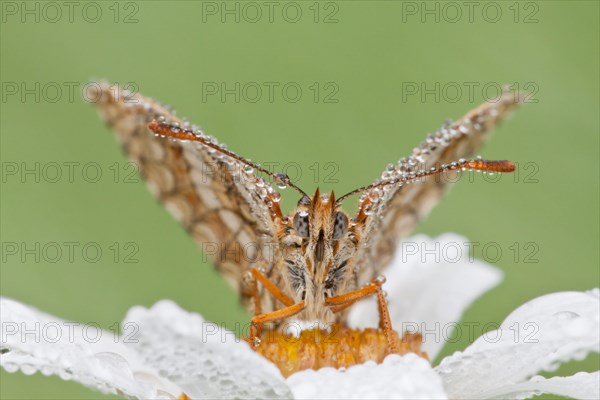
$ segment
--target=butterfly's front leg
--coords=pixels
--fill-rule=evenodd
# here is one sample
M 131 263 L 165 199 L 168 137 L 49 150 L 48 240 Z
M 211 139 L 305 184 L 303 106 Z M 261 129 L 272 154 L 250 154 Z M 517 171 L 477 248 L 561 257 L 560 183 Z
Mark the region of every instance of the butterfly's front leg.
M 304 310 L 306 302 L 302 301 L 292 305 L 269 313 L 257 315 L 251 319 L 250 336 L 245 340 L 257 347 L 260 343 L 260 332 L 259 327 L 261 328 L 264 323 L 282 320 L 293 316 Z
M 379 314 L 379 328 L 384 331 L 388 345 L 388 353 L 398 353 L 400 348 L 396 336 L 393 331 L 391 320 L 384 292 L 383 293 L 382 286 L 385 281 L 385 277 L 378 277 L 370 282 L 368 285 L 363 288 L 340 295 L 327 298 L 326 302 L 334 313 L 341 312 L 358 301 L 372 295 L 377 295 Z
M 254 282 L 258 281 L 279 301 L 286 306 L 290 306 L 294 304 L 294 300 L 285 294 L 274 284 L 268 279 L 260 269 L 252 268 L 248 271 L 251 275 L 253 279 L 254 277 Z
M 294 300 L 285 294 L 274 284 L 268 279 L 260 269 L 256 268 L 252 268 L 246 272 L 251 286 L 251 295 L 255 301 L 254 313 L 254 317 L 252 318 L 249 337 L 245 340 L 256 346 L 259 342 L 262 331 L 263 323 L 270 322 L 287 318 L 296 314 L 304 309 L 304 302 L 297 303 L 295 304 Z M 260 294 L 258 288 L 258 281 L 262 284 L 265 289 L 279 301 L 287 307 L 270 313 L 263 314 L 260 299 Z
M 343 294 L 326 298 L 325 302 L 335 313 L 339 312 L 349 307 L 358 301 L 377 293 L 378 287 L 379 289 L 386 280 L 382 277 L 374 279 L 366 286 L 360 289 Z

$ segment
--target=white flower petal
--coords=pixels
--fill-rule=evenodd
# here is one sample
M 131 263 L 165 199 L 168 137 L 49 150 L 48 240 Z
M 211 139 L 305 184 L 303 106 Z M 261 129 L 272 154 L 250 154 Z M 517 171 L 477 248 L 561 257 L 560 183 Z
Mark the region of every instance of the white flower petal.
M 66 380 L 73 380 L 104 393 L 116 394 L 139 398 L 175 398 L 182 392 L 177 386 L 160 378 L 154 371 L 140 364 L 133 352 L 121 343 L 114 333 L 102 330 L 97 325 L 89 324 L 70 323 L 6 298 L 0 298 L 0 316 L 2 331 L 0 365 L 9 372 L 21 371 L 27 374 L 32 374 L 38 371 L 45 375 L 57 375 Z
M 451 338 L 453 329 L 451 324 L 458 323 L 465 309 L 471 305 L 473 301 L 502 281 L 502 273 L 493 266 L 478 260 L 470 259 L 468 239 L 455 234 L 448 233 L 433 239 L 421 234 L 407 239 L 400 245 L 391 265 L 382 272 L 387 280 L 383 287 L 388 293 L 390 315 L 395 329 L 399 331 L 407 331 L 436 332 L 424 335 L 423 349 L 433 361 L 444 345 L 443 331 Z M 378 319 L 377 307 L 373 298 L 358 303 L 351 309 L 348 320 L 351 327 L 377 327 Z
M 161 301 L 149 309 L 138 307 L 131 309 L 123 323 L 135 324 L 139 329 L 135 336 L 136 342 L 129 344 L 136 352 L 145 364 L 157 369 L 162 376 L 178 384 L 188 396 L 194 399 L 207 398 L 290 398 L 291 394 L 278 369 L 271 363 L 250 349 L 246 343 L 236 338 L 234 333 L 220 328 L 216 324 L 204 321 L 198 314 L 188 313 L 170 301 Z
M 514 385 L 521 384 L 539 372 L 555 370 L 561 362 L 583 359 L 590 351 L 600 352 L 600 307 L 599 290 L 587 292 L 563 292 L 546 295 L 533 300 L 520 307 L 508 316 L 499 329 L 489 332 L 478 339 L 463 352 L 458 352 L 444 359 L 436 369 L 443 379 L 445 388 L 450 397 L 467 398 L 484 398 L 512 393 Z M 594 387 L 589 390 L 599 390 Z
M 311 370 L 300 371 L 288 377 L 287 381 L 296 399 L 446 399 L 440 378 L 431 367 L 427 361 L 413 354 L 408 354 L 403 356 L 393 355 L 388 356 L 381 365 L 373 362 L 353 366 L 345 370 L 339 370 L 331 368 L 324 368 L 317 371 Z
M 530 398 L 540 394 L 545 393 L 585 400 L 600 398 L 600 370 L 592 373 L 584 372 L 580 372 L 574 375 L 566 377 L 554 377 L 547 379 L 540 376 L 536 376 L 521 384 L 511 385 L 510 389 L 502 387 L 497 390 L 498 394 L 497 398 L 501 398 L 505 400 L 520 400 Z

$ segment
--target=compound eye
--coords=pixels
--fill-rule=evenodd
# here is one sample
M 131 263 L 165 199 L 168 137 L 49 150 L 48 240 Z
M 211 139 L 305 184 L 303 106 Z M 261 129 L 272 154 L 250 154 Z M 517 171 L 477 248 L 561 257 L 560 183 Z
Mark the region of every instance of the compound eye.
M 333 232 L 333 239 L 338 240 L 344 237 L 347 232 L 348 228 L 348 217 L 342 212 L 338 211 L 335 215 L 335 218 Z
M 293 221 L 293 228 L 297 233 L 300 237 L 309 238 L 309 219 L 308 212 L 304 211 L 300 211 L 295 214 Z

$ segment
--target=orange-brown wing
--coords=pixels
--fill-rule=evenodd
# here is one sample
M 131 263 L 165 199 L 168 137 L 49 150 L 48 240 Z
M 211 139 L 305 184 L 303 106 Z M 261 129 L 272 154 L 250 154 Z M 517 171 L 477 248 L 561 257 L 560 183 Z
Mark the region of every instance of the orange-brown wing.
M 167 121 L 172 124 L 191 129 L 203 135 L 198 128 L 177 117 L 174 111 L 153 100 L 104 83 L 94 83 L 89 86 L 88 99 L 96 105 L 101 115 L 117 135 L 127 156 L 136 164 L 153 194 L 184 227 L 212 260 L 219 271 L 242 295 L 242 301 L 246 295 L 243 274 L 250 266 L 270 266 L 278 256 L 276 242 L 276 224 L 272 215 L 273 204 L 270 199 L 279 197 L 269 184 L 235 160 L 200 144 L 156 137 L 147 127 L 152 120 Z M 213 143 L 217 143 L 213 138 L 209 138 Z
M 366 282 L 377 276 L 384 267 L 388 265 L 401 239 L 409 235 L 416 225 L 435 206 L 455 178 L 456 171 L 440 176 L 430 177 L 405 186 L 388 186 L 363 193 L 356 220 L 363 222 L 357 251 L 354 263 L 358 284 Z M 421 145 L 413 149 L 413 153 L 408 157 L 400 159 L 397 164 L 390 164 L 381 176 L 382 180 L 407 178 L 413 173 L 451 163 L 463 158 L 471 157 L 483 143 L 491 130 L 524 98 L 523 94 L 508 91 L 499 98 L 483 104 L 467 113 L 464 117 L 453 123 L 448 123 L 433 134 L 429 134 Z

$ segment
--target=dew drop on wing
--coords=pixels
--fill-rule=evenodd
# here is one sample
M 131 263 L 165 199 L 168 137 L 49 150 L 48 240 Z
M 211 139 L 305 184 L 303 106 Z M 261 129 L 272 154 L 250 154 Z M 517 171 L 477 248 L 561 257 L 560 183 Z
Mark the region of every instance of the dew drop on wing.
M 276 203 L 279 203 L 281 199 L 281 196 L 279 192 L 275 192 L 271 193 L 271 200 Z

